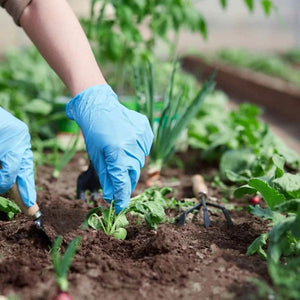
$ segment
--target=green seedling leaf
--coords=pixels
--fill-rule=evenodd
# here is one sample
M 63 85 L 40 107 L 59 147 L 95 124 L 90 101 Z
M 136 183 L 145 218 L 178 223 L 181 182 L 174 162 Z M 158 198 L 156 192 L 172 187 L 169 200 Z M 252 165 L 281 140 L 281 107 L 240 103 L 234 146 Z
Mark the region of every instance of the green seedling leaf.
M 148 208 L 146 209 L 149 209 L 151 215 L 155 216 L 155 217 L 163 219 L 165 216 L 164 208 L 160 205 L 154 201 L 152 202 L 148 202 L 144 203 L 144 206 Z
M 295 215 L 287 218 L 272 228 L 269 235 L 269 240 L 270 242 L 268 250 L 268 258 L 270 261 L 277 262 L 279 261 L 280 256 L 290 248 L 289 238 L 288 235 L 292 228 L 296 219 Z
M 273 212 L 269 207 L 264 209 L 265 208 L 262 208 L 258 205 L 254 205 L 256 206 L 249 206 L 249 211 L 250 213 L 262 218 L 264 218 L 266 220 L 272 220 L 273 218 Z
M 264 251 L 262 247 L 267 244 L 266 243 L 269 235 L 269 233 L 264 233 L 261 235 L 253 241 L 251 245 L 248 247 L 246 255 L 250 256 L 256 253 L 263 259 L 265 260 L 267 259 L 267 255 L 265 251 Z
M 102 221 L 100 217 L 95 213 L 93 213 L 88 219 L 88 225 L 94 229 L 97 230 L 101 230 L 105 232 L 106 232 L 106 228 L 103 222 L 104 220 Z
M 254 8 L 254 0 L 244 0 L 244 1 L 250 12 L 253 12 Z
M 283 194 L 282 194 L 274 188 L 270 187 L 268 183 L 258 178 L 253 178 L 255 179 L 250 179 L 248 184 L 255 189 L 260 192 L 263 198 L 269 207 L 273 210 L 274 206 L 278 205 L 284 202 L 285 198 Z
M 87 221 L 87 224 L 95 230 L 101 230 L 108 235 L 114 236 L 119 239 L 125 239 L 127 232 L 123 227 L 130 225 L 126 217 L 125 213 L 127 213 L 129 209 L 124 209 L 117 215 L 115 214 L 114 207 L 114 201 L 112 201 L 109 208 L 100 207 L 90 210 L 88 214 L 85 219 L 85 225 Z M 100 212 L 100 215 L 96 214 Z
M 287 217 L 280 223 L 273 227 L 270 233 L 270 241 L 272 241 L 274 243 L 278 242 L 285 233 L 290 230 L 292 225 L 296 218 L 295 216 L 290 216 L 292 217 Z
M 285 221 L 286 217 L 280 213 L 276 211 L 272 211 L 269 207 L 265 209 L 262 208 L 258 205 L 254 205 L 256 206 L 250 206 L 248 207 L 248 211 L 252 214 L 253 214 L 266 220 L 271 220 L 273 226 Z
M 113 235 L 116 239 L 123 240 L 126 238 L 127 234 L 127 230 L 124 228 L 120 228 L 116 229 L 113 233 Z
M 115 222 L 115 226 L 114 224 L 116 230 L 129 225 L 129 223 L 127 219 L 125 214 L 119 214 L 116 218 Z
M 6 213 L 9 220 L 13 218 L 15 214 L 20 213 L 21 211 L 19 207 L 13 202 L 5 198 L 0 196 L 0 211 L 4 212 Z
M 226 8 L 227 4 L 227 0 L 220 0 L 220 1 L 222 8 Z
M 261 4 L 266 16 L 269 16 L 271 12 L 271 10 L 273 6 L 273 4 L 271 0 L 261 0 Z
M 97 207 L 90 210 L 88 212 L 86 216 L 82 225 L 82 229 L 85 230 L 87 229 L 89 225 L 88 221 L 91 215 L 95 214 L 93 213 L 97 214 L 99 211 L 103 211 L 105 208 L 101 206 L 102 207 Z
M 299 174 L 293 175 L 295 174 L 285 173 L 283 176 L 272 181 L 277 186 L 283 191 L 289 194 L 291 197 L 296 198 L 300 198 L 300 176 Z
M 53 246 L 50 253 L 51 255 L 52 263 L 55 271 L 57 283 L 61 291 L 67 291 L 68 287 L 68 285 L 67 274 L 72 262 L 74 256 L 80 244 L 81 239 L 80 235 L 73 240 L 71 242 L 68 246 L 64 254 L 62 256 L 60 253 L 60 249 L 62 241 L 62 236 L 58 236 L 60 237 L 57 237 L 53 244 Z
M 298 239 L 297 246 L 296 246 L 298 250 L 298 253 L 300 253 L 300 206 L 298 206 L 298 210 L 297 215 L 295 221 L 292 225 L 291 230 L 291 232 L 293 236 L 294 237 Z
M 282 176 L 283 176 L 284 172 L 284 167 L 285 161 L 284 157 L 283 157 L 279 155 L 275 154 L 274 156 L 273 154 L 272 160 L 275 166 L 276 166 L 276 170 L 275 172 L 276 178 L 278 178 Z
M 256 157 L 250 149 L 242 149 L 238 150 L 229 150 L 225 152 L 222 156 L 220 163 L 220 173 L 221 179 L 228 180 L 235 182 L 243 182 L 247 181 L 251 175 L 250 169 L 255 161 Z
M 274 210 L 284 213 L 297 213 L 300 207 L 300 199 L 290 199 L 292 200 L 287 200 L 281 204 L 274 207 Z
M 248 185 L 244 185 L 238 188 L 234 191 L 234 197 L 239 198 L 240 198 L 245 195 L 247 194 L 251 195 L 255 195 L 257 191 L 257 190 L 252 187 L 251 187 Z

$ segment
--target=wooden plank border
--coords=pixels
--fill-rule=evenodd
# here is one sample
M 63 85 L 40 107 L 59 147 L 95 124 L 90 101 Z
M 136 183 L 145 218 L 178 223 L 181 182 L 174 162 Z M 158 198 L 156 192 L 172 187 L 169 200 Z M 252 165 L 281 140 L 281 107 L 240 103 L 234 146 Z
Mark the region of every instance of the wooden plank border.
M 206 80 L 214 70 L 217 70 L 216 80 L 218 89 L 219 88 L 242 101 L 247 101 L 255 103 L 261 106 L 272 113 L 277 114 L 286 119 L 295 121 L 300 123 L 300 89 L 283 80 L 276 78 L 250 70 L 243 70 L 232 67 L 231 66 L 215 62 L 211 63 L 204 62 L 201 58 L 194 56 L 188 56 L 181 59 L 183 70 L 190 72 L 200 80 Z

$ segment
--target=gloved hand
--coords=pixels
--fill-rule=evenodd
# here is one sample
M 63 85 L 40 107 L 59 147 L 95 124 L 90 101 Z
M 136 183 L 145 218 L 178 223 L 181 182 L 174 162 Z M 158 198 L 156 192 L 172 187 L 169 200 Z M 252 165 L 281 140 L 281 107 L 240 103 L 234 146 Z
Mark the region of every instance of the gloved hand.
M 31 150 L 30 137 L 27 125 L 0 107 L 0 160 L 1 164 L 0 175 L 0 194 L 4 193 L 12 187 L 17 180 L 17 182 L 19 191 L 25 205 L 25 206 L 30 207 L 34 205 L 36 201 L 36 194 L 34 178 L 33 163 L 33 155 Z
M 113 91 L 109 85 L 104 84 L 91 87 L 76 95 L 68 104 L 66 110 L 67 116 L 71 119 L 75 120 L 80 127 L 82 131 L 90 158 L 98 174 L 103 191 L 103 198 L 109 202 L 114 198 L 116 214 L 129 205 L 130 196 L 138 181 L 140 174 L 140 170 L 144 164 L 145 157 L 149 154 L 153 139 L 153 134 L 148 119 L 143 115 L 128 109 L 119 103 L 117 96 Z

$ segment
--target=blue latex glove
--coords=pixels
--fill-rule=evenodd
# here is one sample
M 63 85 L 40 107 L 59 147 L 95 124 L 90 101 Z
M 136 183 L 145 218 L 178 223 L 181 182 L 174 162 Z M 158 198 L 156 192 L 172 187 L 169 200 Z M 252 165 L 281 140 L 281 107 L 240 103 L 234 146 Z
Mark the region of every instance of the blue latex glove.
M 30 207 L 34 205 L 36 201 L 36 194 L 34 178 L 33 163 L 33 158 L 30 141 L 30 137 L 27 125 L 0 107 L 0 160 L 1 164 L 0 175 L 0 194 L 4 193 L 12 187 L 17 180 L 17 182 L 19 191 L 25 205 L 25 206 Z
M 117 96 L 113 91 L 109 85 L 99 85 L 88 88 L 74 97 L 67 106 L 66 111 L 68 117 L 76 121 L 82 131 L 90 158 L 98 174 L 103 191 L 103 198 L 109 202 L 114 198 L 116 214 L 129 205 L 130 196 L 138 181 L 140 174 L 140 170 L 144 164 L 145 158 L 149 154 L 153 139 L 153 134 L 148 119 L 141 114 L 126 108 L 119 103 Z

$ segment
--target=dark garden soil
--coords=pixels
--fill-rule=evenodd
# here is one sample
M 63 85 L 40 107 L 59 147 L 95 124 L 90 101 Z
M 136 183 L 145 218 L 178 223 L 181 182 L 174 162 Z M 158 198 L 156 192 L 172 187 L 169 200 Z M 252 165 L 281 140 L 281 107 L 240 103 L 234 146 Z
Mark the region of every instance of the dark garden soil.
M 142 224 L 135 224 L 132 219 L 126 240 L 122 241 L 90 229 L 84 231 L 80 228 L 86 213 L 91 206 L 75 198 L 76 180 L 86 162 L 84 154 L 78 154 L 64 170 L 56 183 L 51 182 L 51 167 L 38 167 L 37 173 L 38 201 L 44 214 L 44 223 L 53 227 L 59 235 L 63 235 L 65 245 L 78 235 L 82 236 L 81 247 L 75 257 L 69 273 L 69 292 L 76 299 L 206 299 L 257 299 L 257 292 L 253 284 L 247 280 L 253 278 L 269 281 L 266 265 L 258 256 L 247 257 L 245 253 L 250 243 L 266 229 L 266 224 L 246 212 L 246 203 L 240 202 L 239 205 L 245 208 L 241 211 L 229 211 L 235 225 L 229 229 L 221 212 L 211 211 L 211 227 L 207 229 L 203 228 L 202 214 L 196 214 L 181 228 L 173 224 L 161 224 L 155 232 Z M 53 269 L 51 265 L 47 244 L 32 225 L 32 222 L 20 215 L 11 221 L 0 220 L 0 295 L 16 295 L 21 299 L 51 299 L 57 292 Z M 186 170 L 169 168 L 163 174 L 163 180 L 175 187 L 177 199 L 192 196 L 190 176 L 195 173 L 211 176 L 215 168 L 197 164 L 190 153 L 184 157 Z M 145 188 L 143 175 L 134 193 L 141 192 Z M 210 195 L 218 199 L 222 198 L 216 189 L 209 188 Z M 172 211 L 173 216 L 180 213 Z

